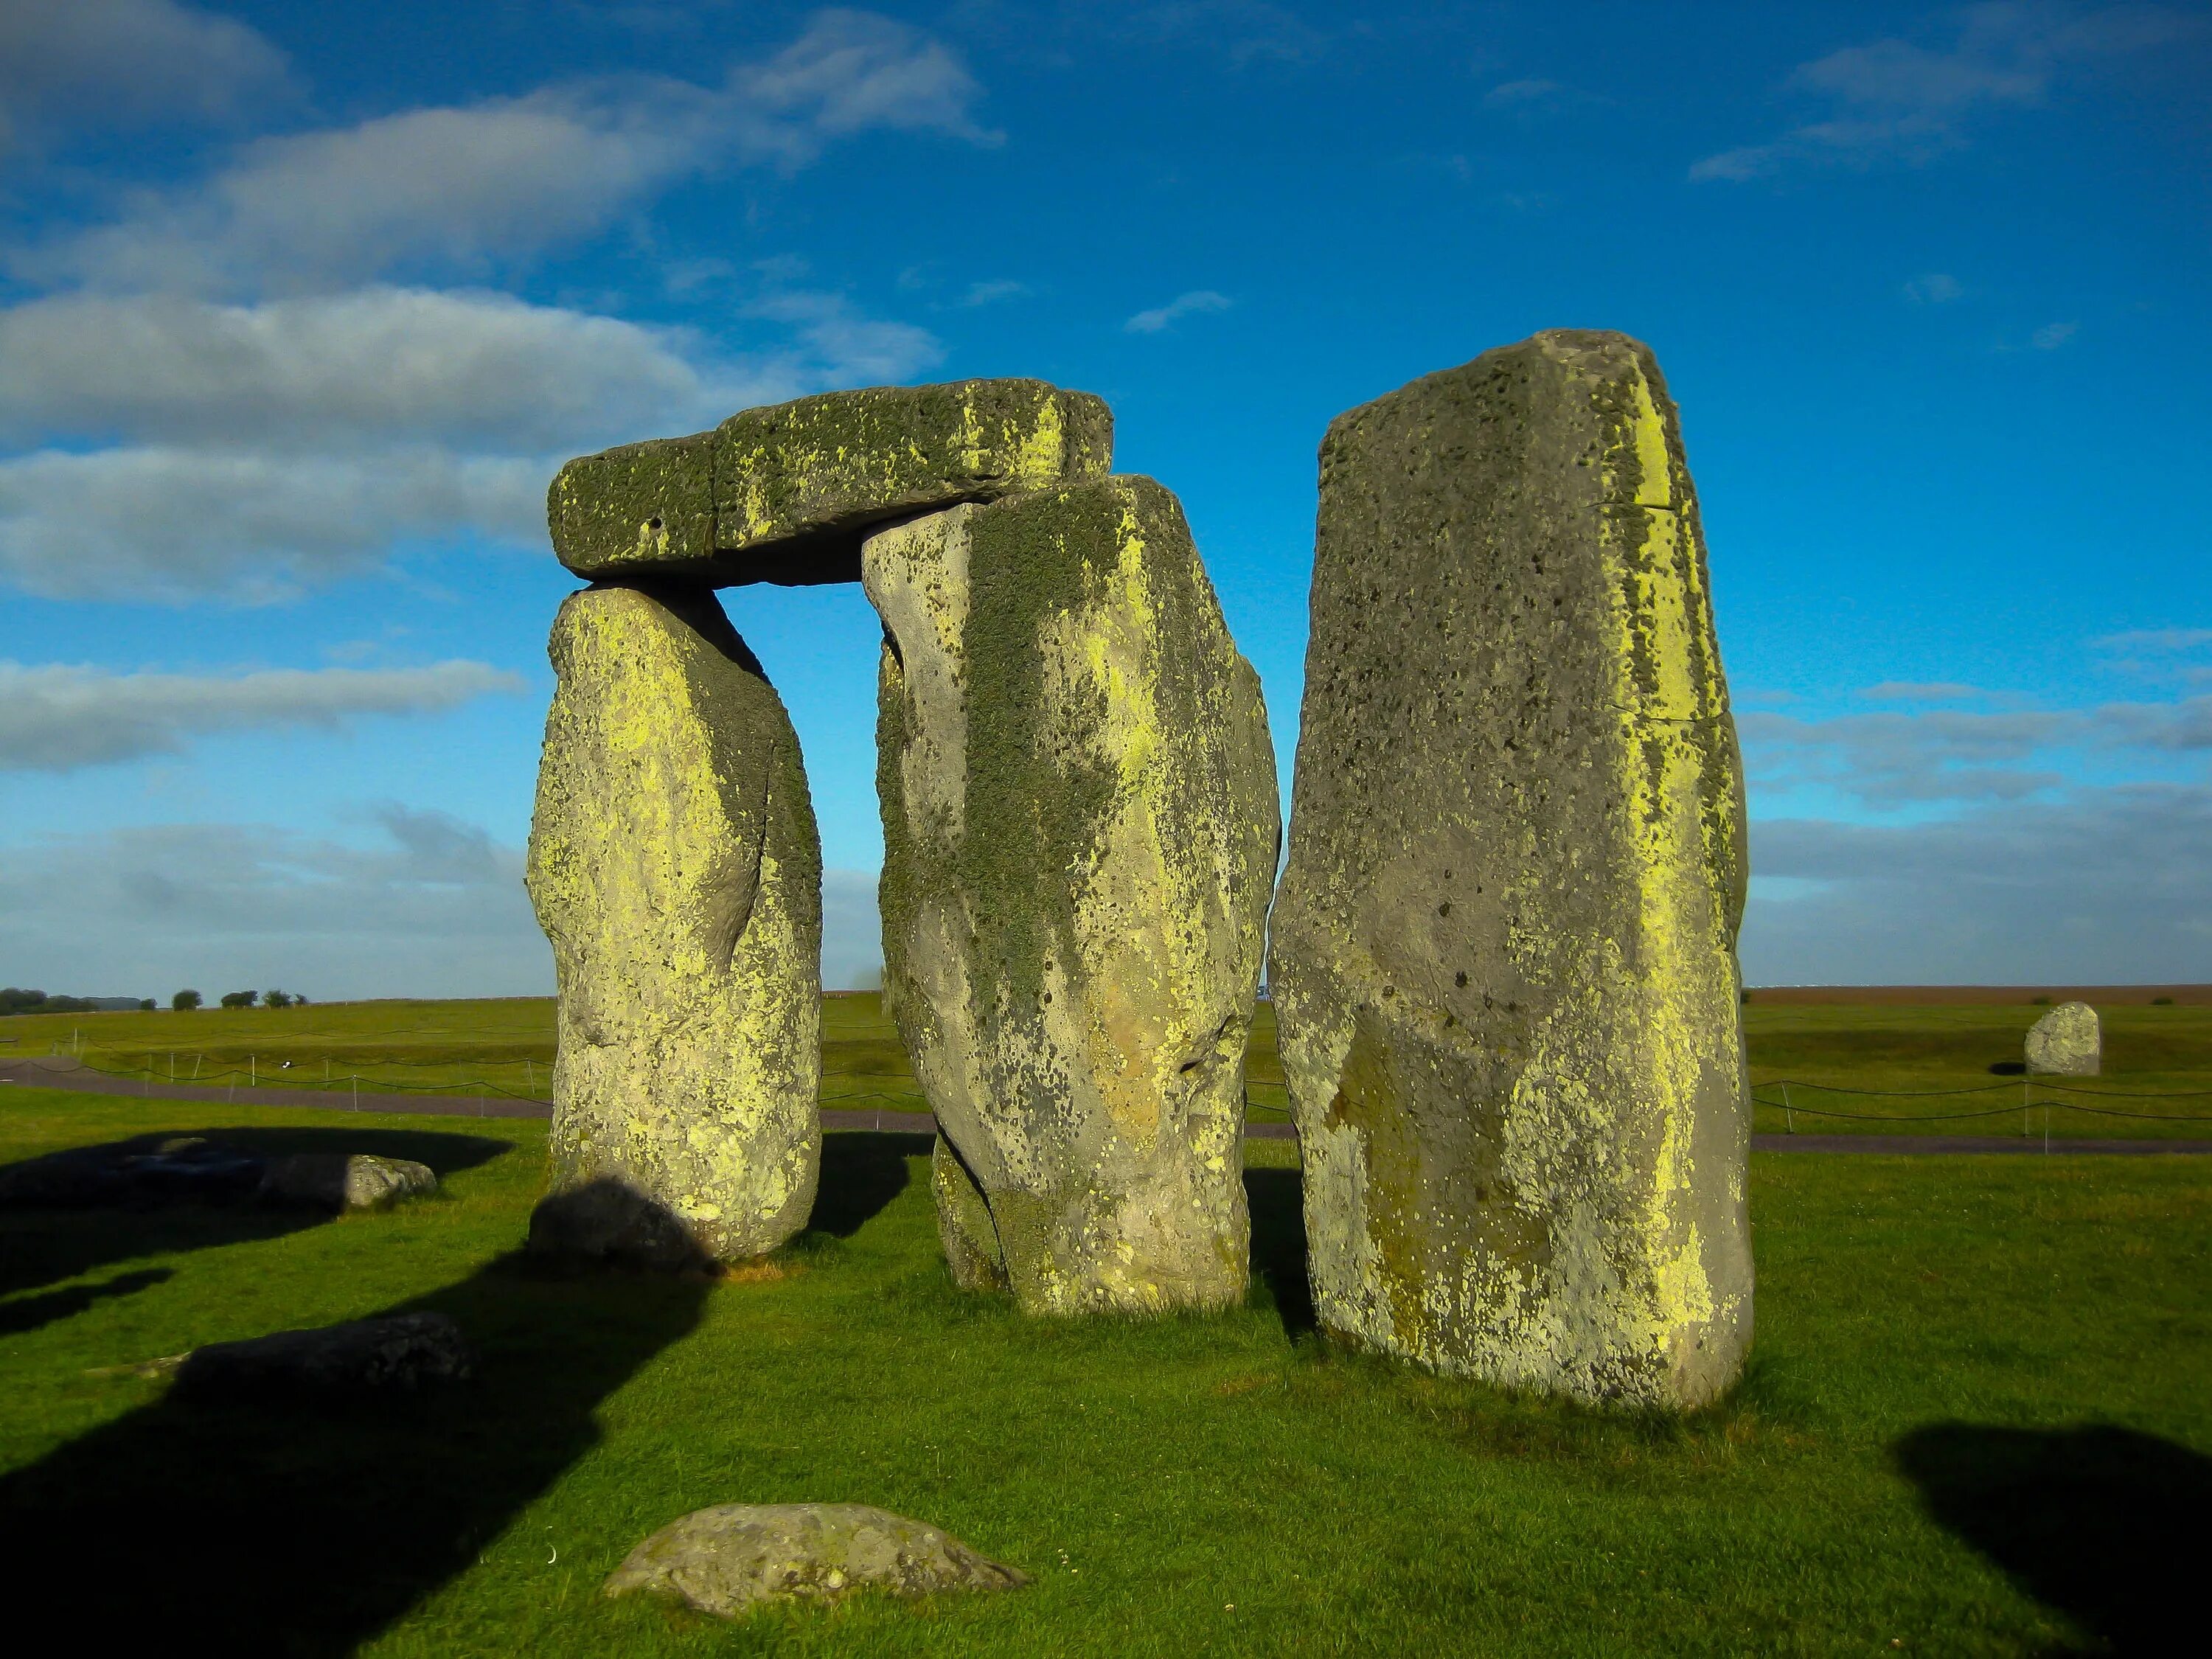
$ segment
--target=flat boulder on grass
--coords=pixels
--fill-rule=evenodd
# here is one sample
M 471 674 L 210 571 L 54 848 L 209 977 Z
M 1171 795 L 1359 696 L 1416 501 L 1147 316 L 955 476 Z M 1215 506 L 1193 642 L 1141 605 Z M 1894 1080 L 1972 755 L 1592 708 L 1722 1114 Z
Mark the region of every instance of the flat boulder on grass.
M 465 1380 L 474 1373 L 474 1357 L 458 1325 L 446 1315 L 416 1312 L 286 1332 L 198 1348 L 184 1357 L 175 1370 L 175 1390 L 204 1399 L 342 1394 L 358 1391 L 413 1390 L 423 1384 Z
M 419 1162 L 362 1154 L 301 1152 L 270 1160 L 258 1188 L 264 1200 L 281 1204 L 341 1212 L 385 1209 L 404 1200 L 437 1189 L 435 1172 Z
M 179 1202 L 222 1203 L 250 1199 L 264 1178 L 264 1159 L 198 1136 L 66 1150 L 0 1170 L 0 1208 L 78 1208 L 112 1205 L 157 1206 Z
M 934 1526 L 866 1505 L 849 1504 L 725 1504 L 695 1511 L 649 1536 L 635 1548 L 603 1586 L 606 1595 L 642 1593 L 680 1600 L 696 1610 L 727 1617 L 768 1601 L 833 1600 L 867 1588 L 908 1599 L 953 1589 L 1007 1589 L 1030 1583 L 1028 1574 L 984 1557 Z
M 2072 1000 L 2052 1008 L 2032 1026 L 2025 1040 L 2026 1070 L 2031 1074 L 2096 1076 L 2100 1073 L 2101 1040 L 2099 1016 L 2089 1004 Z

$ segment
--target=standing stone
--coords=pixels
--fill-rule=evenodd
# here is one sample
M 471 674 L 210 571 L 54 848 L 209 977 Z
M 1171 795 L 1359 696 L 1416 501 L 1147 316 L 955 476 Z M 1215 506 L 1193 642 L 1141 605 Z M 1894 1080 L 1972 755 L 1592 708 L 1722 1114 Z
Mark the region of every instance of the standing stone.
M 550 649 L 559 684 L 547 726 L 527 871 L 528 889 L 555 952 L 559 992 L 551 1194 L 532 1220 L 533 1249 L 672 1263 L 687 1258 L 739 1259 L 773 1249 L 805 1224 L 818 1173 L 820 865 L 816 826 L 795 736 L 781 702 L 709 593 L 637 586 L 598 586 L 570 596 L 555 623 Z
M 1065 1313 L 1231 1304 L 1248 1285 L 1249 1228 L 1241 1170 L 1243 1054 L 1256 993 L 1280 811 L 1260 685 L 1231 641 L 1177 501 L 1151 479 L 1115 476 L 953 509 L 874 534 L 864 546 L 864 582 L 887 628 L 880 682 L 879 782 L 887 846 L 882 885 L 886 995 L 941 1130 L 933 1179 L 948 1258 L 963 1285 L 1008 1287 L 1025 1311 Z
M 1111 416 L 1103 399 L 1033 380 L 1007 379 L 839 392 L 739 412 L 708 434 L 634 444 L 568 462 L 549 490 L 549 520 L 556 551 L 568 568 L 589 579 L 681 576 L 721 586 L 762 580 L 803 585 L 859 580 L 861 538 L 884 520 L 1106 473 L 1111 460 Z
M 2026 1070 L 2031 1074 L 2095 1076 L 2100 1072 L 2101 1044 L 2100 1021 L 2094 1007 L 2081 1001 L 2071 1001 L 2053 1007 L 2032 1026 L 2025 1040 Z
M 1558 330 L 1424 379 L 1338 418 L 1324 440 L 1310 637 L 1287 868 L 1274 916 L 1272 970 L 1287 1080 L 1302 1142 L 1310 1269 L 1319 1321 L 1340 1338 L 1455 1373 L 1577 1398 L 1681 1408 L 1712 1400 L 1735 1379 L 1751 1334 L 1752 1273 L 1744 1194 L 1749 1118 L 1735 946 L 1747 880 L 1738 749 L 1713 630 L 1702 531 L 1674 409 L 1650 349 L 1619 334 Z

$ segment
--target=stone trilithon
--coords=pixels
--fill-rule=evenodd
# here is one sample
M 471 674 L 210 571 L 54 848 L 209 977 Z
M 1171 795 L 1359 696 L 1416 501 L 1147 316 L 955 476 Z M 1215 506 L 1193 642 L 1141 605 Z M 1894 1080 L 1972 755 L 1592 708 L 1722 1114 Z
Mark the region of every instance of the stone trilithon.
M 1740 760 L 1711 621 L 1702 531 L 1674 410 L 1650 350 L 1619 334 L 1559 331 L 1491 352 L 1340 416 L 1324 440 L 1310 637 L 1287 866 L 1273 924 L 1272 969 L 1288 1084 L 1303 1146 L 1310 1265 L 1319 1320 L 1340 1338 L 1449 1371 L 1584 1399 L 1686 1407 L 1713 1399 L 1735 1378 L 1751 1334 L 1752 1272 L 1744 1200 L 1748 1112 L 1735 946 L 1746 883 Z
M 565 565 L 598 584 L 564 605 L 552 648 L 562 685 L 548 728 L 529 882 L 560 967 L 562 1050 L 556 1085 L 556 1187 L 532 1229 L 544 1248 L 651 1256 L 738 1255 L 769 1248 L 805 1224 L 817 1166 L 818 858 L 798 747 L 781 705 L 712 596 L 716 586 L 862 580 L 885 625 L 879 768 L 886 831 L 886 992 L 940 1127 L 935 1182 L 944 1239 L 962 1282 L 1006 1286 L 1031 1312 L 1219 1305 L 1243 1294 L 1249 1249 L 1241 1176 L 1242 1079 L 1278 836 L 1273 768 L 1256 677 L 1235 651 L 1174 496 L 1147 479 L 1109 477 L 1111 417 L 1099 399 L 1023 380 L 833 394 L 736 416 L 712 433 L 635 445 L 569 463 L 549 493 L 553 542 Z

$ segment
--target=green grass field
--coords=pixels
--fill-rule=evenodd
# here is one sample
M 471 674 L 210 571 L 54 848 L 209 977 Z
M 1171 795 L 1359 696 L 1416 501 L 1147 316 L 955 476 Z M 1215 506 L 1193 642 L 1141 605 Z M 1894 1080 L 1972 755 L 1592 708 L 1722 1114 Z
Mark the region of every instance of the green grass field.
M 2103 1008 L 2106 1064 L 2100 1078 L 2066 1083 L 2016 1076 L 2025 1031 L 2045 1009 L 2027 1001 L 1999 1005 L 1802 1004 L 1765 1001 L 1755 993 L 1745 1015 L 1760 1132 L 1998 1133 L 2096 1138 L 2212 1137 L 2212 1006 L 2118 1004 Z M 555 1030 L 550 999 L 316 1004 L 303 1008 L 22 1016 L 0 1019 L 0 1055 L 70 1052 L 102 1070 L 165 1080 L 386 1091 L 549 1095 Z M 921 1112 L 927 1109 L 878 994 L 854 994 L 824 999 L 824 1104 Z M 1257 1121 L 1287 1118 L 1272 1007 L 1261 1006 L 1248 1060 L 1249 1096 Z
M 0 1542 L 17 1589 L 115 1647 L 183 1639 L 229 1651 L 415 1655 L 1468 1653 L 1522 1655 L 2156 1652 L 2159 1620 L 2193 1612 L 2212 1464 L 2212 1165 L 2199 1159 L 1756 1156 L 1752 1171 L 1760 1325 L 1748 1380 L 1726 1407 L 1678 1424 L 1563 1409 L 1335 1352 L 1310 1332 L 1291 1146 L 1255 1145 L 1255 1293 L 1240 1312 L 1157 1322 L 1033 1323 L 950 1285 L 939 1255 L 918 1139 L 831 1135 L 816 1225 L 766 1272 L 726 1282 L 545 1273 L 516 1255 L 544 1171 L 544 1126 L 99 1097 L 15 1087 L 0 1091 L 0 1164 L 60 1146 L 190 1130 L 269 1150 L 334 1146 L 420 1157 L 442 1170 L 441 1194 L 392 1213 L 322 1223 L 252 1209 L 0 1213 Z M 1038 1578 L 1009 1596 L 770 1613 L 736 1626 L 597 1595 L 599 1582 L 646 1532 L 709 1503 L 863 1500 L 933 1520 Z M 119 1367 L 222 1339 L 422 1305 L 450 1311 L 477 1341 L 483 1375 L 446 1394 L 363 1409 L 189 1405 Z

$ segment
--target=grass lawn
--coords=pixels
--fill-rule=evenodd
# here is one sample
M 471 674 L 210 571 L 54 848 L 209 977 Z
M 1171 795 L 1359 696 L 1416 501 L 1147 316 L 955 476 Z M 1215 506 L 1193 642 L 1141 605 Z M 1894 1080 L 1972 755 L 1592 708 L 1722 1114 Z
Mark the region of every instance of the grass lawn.
M 1680 1425 L 1563 1409 L 1334 1352 L 1310 1331 L 1291 1146 L 1253 1146 L 1258 1288 L 1234 1314 L 1153 1322 L 1034 1323 L 951 1286 L 939 1261 L 919 1139 L 831 1135 L 816 1226 L 765 1272 L 719 1283 L 541 1271 L 514 1255 L 543 1174 L 544 1126 L 193 1104 L 0 1089 L 0 1164 L 59 1146 L 189 1130 L 270 1148 L 330 1145 L 422 1157 L 446 1175 L 441 1194 L 390 1214 L 321 1223 L 240 1210 L 0 1213 L 0 1550 L 20 1600 L 56 1607 L 102 1645 L 406 1655 L 1464 1653 L 1515 1655 L 2160 1652 L 2157 1620 L 2201 1622 L 2197 1597 L 2212 1488 L 2212 1165 L 2203 1159 L 1755 1158 L 1760 1328 L 1750 1376 L 1728 1406 Z M 603 1576 L 650 1529 L 709 1503 L 808 1499 L 866 1501 L 933 1521 L 1038 1578 L 1011 1595 L 771 1613 L 735 1626 L 596 1594 Z M 370 1410 L 173 1404 L 155 1381 L 100 1371 L 210 1340 L 420 1305 L 452 1312 L 483 1353 L 476 1382 Z
M 2016 1076 L 2026 1030 L 2047 1009 L 2027 1002 L 2002 1005 L 1799 1004 L 1761 1001 L 1757 993 L 1744 1012 L 1760 1132 L 1990 1133 L 2093 1137 L 2212 1137 L 2212 1005 L 2116 1004 L 2103 1009 L 2106 1062 L 2102 1077 L 2065 1085 Z M 555 1044 L 550 999 L 315 1004 L 303 1008 L 22 1016 L 0 1019 L 0 1055 L 73 1052 L 97 1068 L 161 1079 L 348 1090 L 494 1092 L 546 1098 Z M 823 1000 L 823 1104 L 922 1113 L 927 1109 L 878 994 L 836 995 Z M 1249 1096 L 1255 1121 L 1288 1121 L 1272 1006 L 1261 1006 L 1248 1057 Z

